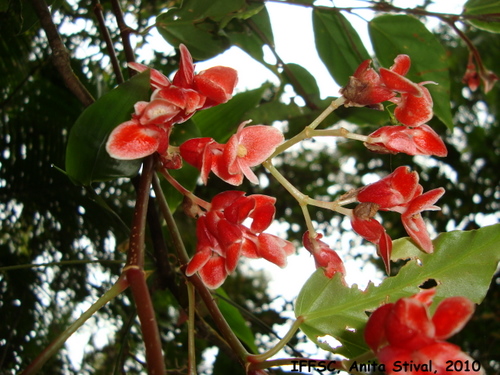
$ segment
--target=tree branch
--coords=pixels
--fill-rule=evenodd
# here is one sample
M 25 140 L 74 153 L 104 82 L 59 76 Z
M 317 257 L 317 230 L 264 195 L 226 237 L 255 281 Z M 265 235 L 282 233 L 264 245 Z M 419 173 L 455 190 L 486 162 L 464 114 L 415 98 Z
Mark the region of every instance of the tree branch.
M 70 56 L 54 23 L 45 0 L 32 0 L 33 7 L 37 15 L 46 34 L 52 53 L 53 64 L 59 72 L 68 88 L 78 99 L 86 107 L 93 103 L 94 99 L 75 74 L 70 64 Z

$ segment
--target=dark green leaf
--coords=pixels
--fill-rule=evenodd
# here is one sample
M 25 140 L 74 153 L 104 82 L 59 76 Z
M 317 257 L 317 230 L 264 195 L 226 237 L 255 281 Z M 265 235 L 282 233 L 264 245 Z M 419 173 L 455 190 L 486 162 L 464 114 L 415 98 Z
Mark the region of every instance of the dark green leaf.
M 370 58 L 370 57 L 358 34 L 347 19 L 337 10 L 314 9 L 313 14 L 313 23 L 316 46 L 320 57 L 332 76 L 339 85 L 343 86 L 348 82 L 349 76 L 351 76 L 362 61 Z
M 416 18 L 404 15 L 385 15 L 374 18 L 369 24 L 369 32 L 376 55 L 382 66 L 387 67 L 391 66 L 395 57 L 399 54 L 408 54 L 413 64 L 407 77 L 415 82 L 430 81 L 435 82 L 439 85 L 427 85 L 434 101 L 434 111 L 437 117 L 449 128 L 453 128 L 450 104 L 450 85 L 448 59 L 445 49 L 432 33 Z
M 130 177 L 137 173 L 141 164 L 141 160 L 123 161 L 111 158 L 104 148 L 110 132 L 121 123 L 129 120 L 134 110 L 133 106 L 136 102 L 149 99 L 150 91 L 149 70 L 134 77 L 101 97 L 84 111 L 75 123 L 70 132 L 66 153 L 66 172 L 74 183 L 88 185 L 95 181 L 105 181 L 120 177 Z
M 463 14 L 469 16 L 488 16 L 489 20 L 467 19 L 467 22 L 480 29 L 495 33 L 500 33 L 500 2 L 497 0 L 470 0 L 465 3 L 464 8 Z

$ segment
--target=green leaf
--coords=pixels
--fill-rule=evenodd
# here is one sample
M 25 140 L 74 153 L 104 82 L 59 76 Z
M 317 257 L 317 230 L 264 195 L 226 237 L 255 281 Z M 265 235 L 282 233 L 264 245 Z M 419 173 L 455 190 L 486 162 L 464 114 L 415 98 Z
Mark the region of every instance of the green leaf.
M 349 76 L 351 76 L 362 61 L 370 58 L 370 57 L 358 34 L 347 19 L 338 11 L 333 9 L 328 10 L 322 9 L 315 9 L 313 12 L 313 26 L 317 50 L 320 57 L 327 68 L 331 75 L 339 85 L 343 86 L 348 83 Z
M 463 14 L 467 16 L 488 16 L 489 20 L 467 19 L 467 22 L 476 27 L 480 29 L 494 33 L 500 33 L 500 2 L 497 0 L 468 0 L 464 5 L 464 10 Z
M 271 69 L 271 67 L 264 60 L 263 44 L 266 42 L 273 44 L 274 40 L 269 14 L 265 6 L 257 4 L 249 5 L 248 13 L 254 6 L 255 15 L 248 19 L 233 19 L 228 25 L 225 30 L 231 42 L 231 44 L 239 47 L 255 59 Z M 265 40 L 265 42 L 263 41 L 261 35 Z M 259 30 L 257 33 L 255 29 Z
M 439 85 L 427 85 L 434 102 L 434 111 L 436 115 L 449 129 L 453 129 L 453 124 L 450 103 L 450 83 L 448 61 L 445 49 L 433 34 L 416 18 L 404 15 L 384 15 L 374 18 L 369 24 L 369 32 L 376 55 L 382 66 L 389 67 L 393 64 L 394 58 L 399 54 L 406 54 L 410 56 L 412 65 L 407 77 L 414 82 L 431 81 L 435 82 Z
M 498 245 L 500 238 L 500 224 L 466 232 L 458 231 L 442 234 L 434 240 L 435 250 L 434 254 L 424 254 L 408 239 L 394 240 L 393 260 L 411 258 L 401 269 L 396 276 L 386 278 L 379 286 L 369 285 L 365 291 L 361 291 L 356 285 L 349 287 L 345 286 L 337 276 L 332 279 L 327 279 L 321 269 L 315 272 L 300 291 L 295 308 L 295 315 L 304 317 L 305 321 L 300 327 L 311 340 L 326 349 L 351 358 L 369 350 L 363 340 L 363 330 L 368 318 L 367 311 L 373 310 L 384 303 L 393 302 L 401 298 L 411 296 L 419 291 L 419 286 L 429 279 L 434 279 L 437 283 L 434 306 L 445 298 L 453 296 L 464 296 L 479 304 L 485 296 L 500 259 L 500 249 Z M 340 341 L 342 346 L 334 350 L 321 342 L 317 338 L 329 335 Z
M 220 0 L 216 1 L 196 0 L 184 0 L 181 8 L 173 8 L 164 13 L 159 15 L 156 20 L 156 25 L 159 32 L 167 42 L 174 46 L 177 46 L 182 43 L 187 46 L 194 59 L 199 60 L 206 60 L 222 52 L 229 47 L 229 40 L 221 30 L 233 17 L 245 17 L 246 3 L 244 0 Z
M 88 185 L 95 181 L 104 181 L 122 177 L 129 177 L 137 174 L 141 164 L 141 160 L 124 161 L 111 158 L 104 148 L 110 132 L 121 123 L 129 120 L 134 110 L 133 105 L 139 101 L 148 100 L 150 95 L 149 70 L 135 76 L 130 80 L 120 85 L 100 98 L 83 112 L 72 127 L 69 136 L 66 152 L 66 172 L 72 181 L 77 184 Z
M 191 118 L 200 131 L 202 137 L 212 137 L 218 142 L 222 143 L 228 140 L 231 135 L 235 132 L 238 126 L 243 121 L 250 119 L 245 117 L 246 113 L 257 106 L 261 100 L 265 92 L 271 86 L 265 83 L 262 87 L 235 95 L 229 102 L 199 112 Z
M 315 78 L 310 72 L 300 65 L 292 63 L 288 63 L 290 64 L 285 64 L 285 71 L 287 76 L 287 80 L 297 91 L 297 87 L 303 88 L 303 92 L 297 92 L 301 96 L 305 96 L 305 100 L 312 102 L 319 106 L 320 102 L 320 91 L 317 83 Z
M 253 334 L 249 326 L 248 326 L 239 309 L 229 302 L 231 300 L 227 294 L 222 288 L 217 288 L 217 294 L 223 298 L 218 298 L 217 303 L 228 324 L 239 339 L 245 344 L 256 354 L 258 353 L 258 349 L 255 343 L 255 339 Z

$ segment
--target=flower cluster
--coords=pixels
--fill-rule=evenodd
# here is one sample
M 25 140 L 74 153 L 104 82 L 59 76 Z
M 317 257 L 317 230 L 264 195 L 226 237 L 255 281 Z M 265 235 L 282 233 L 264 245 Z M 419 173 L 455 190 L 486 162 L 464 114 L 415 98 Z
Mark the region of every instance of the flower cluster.
M 359 189 L 357 193 L 357 199 L 360 204 L 354 209 L 351 222 L 354 230 L 367 240 L 377 245 L 379 254 L 382 258 L 388 271 L 392 246 L 392 241 L 381 224 L 373 218 L 378 210 L 400 212 L 402 222 L 408 234 L 422 250 L 428 253 L 433 253 L 433 245 L 425 226 L 426 225 L 420 213 L 427 210 L 440 210 L 434 204 L 446 191 L 442 188 L 436 188 L 423 194 L 423 188 L 419 183 L 419 176 L 415 171 L 411 172 L 408 167 L 402 166 L 397 168 L 391 174 L 376 182 Z
M 237 186 L 243 182 L 243 176 L 247 176 L 248 180 L 255 184 L 259 182 L 258 178 L 250 168 L 258 165 L 265 161 L 284 140 L 283 134 L 277 129 L 271 126 L 263 125 L 259 125 L 244 127 L 251 121 L 247 121 L 240 124 L 237 131 L 229 140 L 226 144 L 221 144 L 217 142 L 212 138 L 193 138 L 183 143 L 180 147 L 180 153 L 183 159 L 200 170 L 202 182 L 206 185 L 210 171 L 214 172 L 217 176 L 230 184 Z
M 219 66 L 210 68 L 195 75 L 192 57 L 186 47 L 180 44 L 181 59 L 179 69 L 171 81 L 157 70 L 151 69 L 151 84 L 153 91 L 149 102 L 139 102 L 135 104 L 131 120 L 121 124 L 113 130 L 108 139 L 106 146 L 106 150 L 113 158 L 121 160 L 131 160 L 141 158 L 158 152 L 165 164 L 172 168 L 180 167 L 180 159 L 175 154 L 171 155 L 168 151 L 170 133 L 174 124 L 178 124 L 186 121 L 198 110 L 207 108 L 229 101 L 237 81 L 237 73 L 233 68 Z M 130 68 L 140 72 L 150 69 L 142 64 L 134 63 L 129 63 Z
M 271 234 L 263 233 L 269 226 L 274 218 L 275 212 L 275 198 L 257 194 L 246 196 L 244 192 L 238 191 L 225 191 L 215 196 L 211 202 L 209 210 L 201 215 L 198 219 L 196 228 L 197 240 L 196 252 L 186 268 L 186 275 L 190 276 L 197 272 L 207 287 L 216 288 L 222 284 L 228 275 L 234 271 L 241 256 L 252 258 L 263 258 L 281 267 L 286 267 L 287 256 L 294 252 L 294 246 L 289 242 Z M 247 218 L 253 220 L 249 226 L 246 222 Z
M 380 68 L 378 74 L 371 66 L 371 60 L 365 60 L 357 69 L 347 85 L 341 89 L 341 93 L 345 99 L 345 106 L 368 106 L 381 109 L 381 102 L 390 101 L 396 104 L 394 116 L 403 125 L 399 126 L 386 126 L 369 135 L 365 145 L 370 150 L 382 153 L 396 153 L 401 152 L 411 155 L 426 155 L 447 156 L 447 150 L 441 138 L 425 123 L 433 117 L 433 100 L 428 90 L 424 85 L 435 82 L 422 82 L 417 84 L 404 77 L 410 69 L 411 62 L 408 55 L 398 55 L 390 69 Z
M 446 374 L 446 362 L 453 361 L 472 362 L 471 358 L 461 351 L 459 347 L 444 341 L 462 329 L 474 312 L 474 304 L 465 297 L 450 297 L 441 301 L 437 307 L 432 317 L 430 317 L 429 308 L 435 293 L 435 289 L 428 289 L 408 298 L 401 298 L 396 302 L 383 305 L 373 312 L 369 318 L 364 333 L 365 341 L 374 352 L 380 362 L 386 366 L 386 372 L 390 375 L 395 373 L 394 364 L 398 361 L 412 363 L 419 366 L 431 362 L 434 374 Z M 472 373 L 483 374 L 482 370 L 477 371 L 471 370 Z

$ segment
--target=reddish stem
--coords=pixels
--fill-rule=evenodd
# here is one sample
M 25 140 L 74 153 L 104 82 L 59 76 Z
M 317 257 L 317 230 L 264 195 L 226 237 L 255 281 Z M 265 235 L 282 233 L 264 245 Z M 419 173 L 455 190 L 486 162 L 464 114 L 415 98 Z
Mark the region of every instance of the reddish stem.
M 146 359 L 149 375 L 157 375 L 166 374 L 166 371 L 163 356 L 160 336 L 153 307 L 151 298 L 146 281 L 144 270 L 132 266 L 124 270 L 130 285 L 136 306 L 140 322 L 141 330 L 146 351 Z

